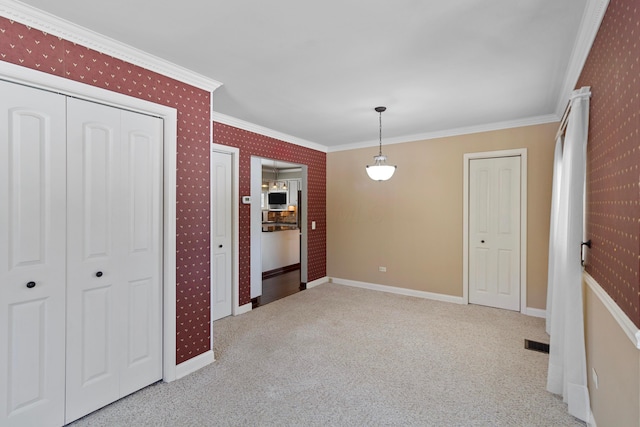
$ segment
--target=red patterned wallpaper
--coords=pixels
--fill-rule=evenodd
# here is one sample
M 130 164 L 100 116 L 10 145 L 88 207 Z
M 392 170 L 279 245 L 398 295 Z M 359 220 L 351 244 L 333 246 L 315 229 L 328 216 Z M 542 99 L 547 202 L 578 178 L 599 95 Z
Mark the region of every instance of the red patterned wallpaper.
M 209 323 L 210 316 L 209 295 L 209 167 L 210 93 L 142 68 L 10 20 L 0 16 L 0 60 L 135 97 L 178 109 L 177 158 L 177 309 L 177 364 L 210 350 Z
M 308 280 L 312 281 L 326 276 L 326 153 L 288 143 L 272 138 L 223 124 L 214 122 L 213 134 L 214 142 L 218 144 L 236 147 L 240 149 L 240 157 L 239 186 L 240 196 L 250 194 L 251 156 L 256 156 L 308 165 L 308 207 L 307 224 L 309 232 L 308 237 Z M 240 288 L 239 295 L 240 305 L 250 303 L 250 206 L 241 204 L 240 209 L 239 235 L 240 249 L 239 272 Z M 316 221 L 316 230 L 311 230 L 311 221 Z
M 589 253 L 586 270 L 608 293 L 636 325 L 640 328 L 640 241 L 640 170 L 640 5 L 637 0 L 611 0 L 579 80 L 577 87 L 590 86 L 592 91 L 587 156 L 587 234 L 592 241 L 592 247 Z

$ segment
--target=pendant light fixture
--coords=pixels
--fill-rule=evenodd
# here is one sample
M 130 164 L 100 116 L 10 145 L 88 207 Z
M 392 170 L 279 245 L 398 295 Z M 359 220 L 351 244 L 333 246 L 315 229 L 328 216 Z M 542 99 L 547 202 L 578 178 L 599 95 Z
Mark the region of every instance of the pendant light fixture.
M 277 190 L 278 188 L 278 175 L 277 162 L 278 161 L 274 160 L 273 165 L 273 169 L 272 171 L 274 180 L 272 186 L 272 190 Z
M 275 190 L 287 190 L 287 188 L 286 181 L 279 181 L 279 170 L 277 167 L 277 162 L 275 159 L 273 169 L 274 180 L 272 185 L 272 189 Z
M 397 166 L 389 165 L 386 164 L 387 157 L 382 154 L 382 126 L 381 115 L 387 108 L 383 106 L 375 107 L 375 111 L 379 113 L 379 154 L 374 157 L 374 165 L 367 165 L 366 170 L 369 177 L 374 180 L 381 181 L 385 181 L 391 178 L 395 171 Z

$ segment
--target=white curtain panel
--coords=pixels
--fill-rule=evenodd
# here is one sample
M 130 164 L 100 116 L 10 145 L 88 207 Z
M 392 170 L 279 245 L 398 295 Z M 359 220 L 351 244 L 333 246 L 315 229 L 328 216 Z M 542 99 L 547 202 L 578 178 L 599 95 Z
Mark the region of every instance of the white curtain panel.
M 589 421 L 590 405 L 587 384 L 582 282 L 582 268 L 580 254 L 583 235 L 583 221 L 585 173 L 586 167 L 586 150 L 588 130 L 590 87 L 584 87 L 573 92 L 571 98 L 571 107 L 561 157 L 561 165 L 554 172 L 554 189 L 558 191 L 552 195 L 552 203 L 557 204 L 557 210 L 552 218 L 552 228 L 550 234 L 549 273 L 550 279 L 547 291 L 551 293 L 549 306 L 547 310 L 551 312 L 547 327 L 550 334 L 550 351 L 547 384 L 547 391 L 561 395 L 566 403 L 570 414 L 584 421 Z M 559 148 L 556 144 L 556 156 Z
M 556 273 L 555 269 L 556 267 L 555 259 L 558 231 L 557 232 L 558 218 L 558 211 L 560 203 L 560 185 L 562 174 L 563 136 L 561 133 L 556 140 L 554 159 L 553 177 L 552 188 L 552 196 L 550 222 L 549 251 L 548 274 L 547 300 L 546 309 L 546 332 L 550 335 L 551 325 L 551 318 L 553 299 L 553 278 Z

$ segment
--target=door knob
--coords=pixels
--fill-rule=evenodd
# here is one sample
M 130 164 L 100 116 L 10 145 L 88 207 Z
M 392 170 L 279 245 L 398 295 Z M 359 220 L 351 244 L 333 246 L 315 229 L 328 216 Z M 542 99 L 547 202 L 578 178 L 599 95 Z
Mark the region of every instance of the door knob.
M 31 281 L 26 284 L 26 287 L 30 289 L 35 287 L 36 285 L 36 283 L 32 281 Z
M 485 240 L 481 240 L 481 243 L 485 243 Z
M 99 270 L 96 274 L 96 277 L 102 277 L 103 273 L 100 271 Z
M 224 246 L 221 244 L 220 243 L 219 248 L 222 248 Z

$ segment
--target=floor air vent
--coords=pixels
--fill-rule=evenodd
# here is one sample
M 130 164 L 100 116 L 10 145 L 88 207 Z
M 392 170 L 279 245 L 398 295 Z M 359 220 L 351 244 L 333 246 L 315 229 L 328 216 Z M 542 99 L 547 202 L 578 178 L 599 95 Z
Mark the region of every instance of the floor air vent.
M 524 342 L 524 348 L 527 349 L 544 353 L 549 353 L 549 344 L 544 343 L 525 339 Z

